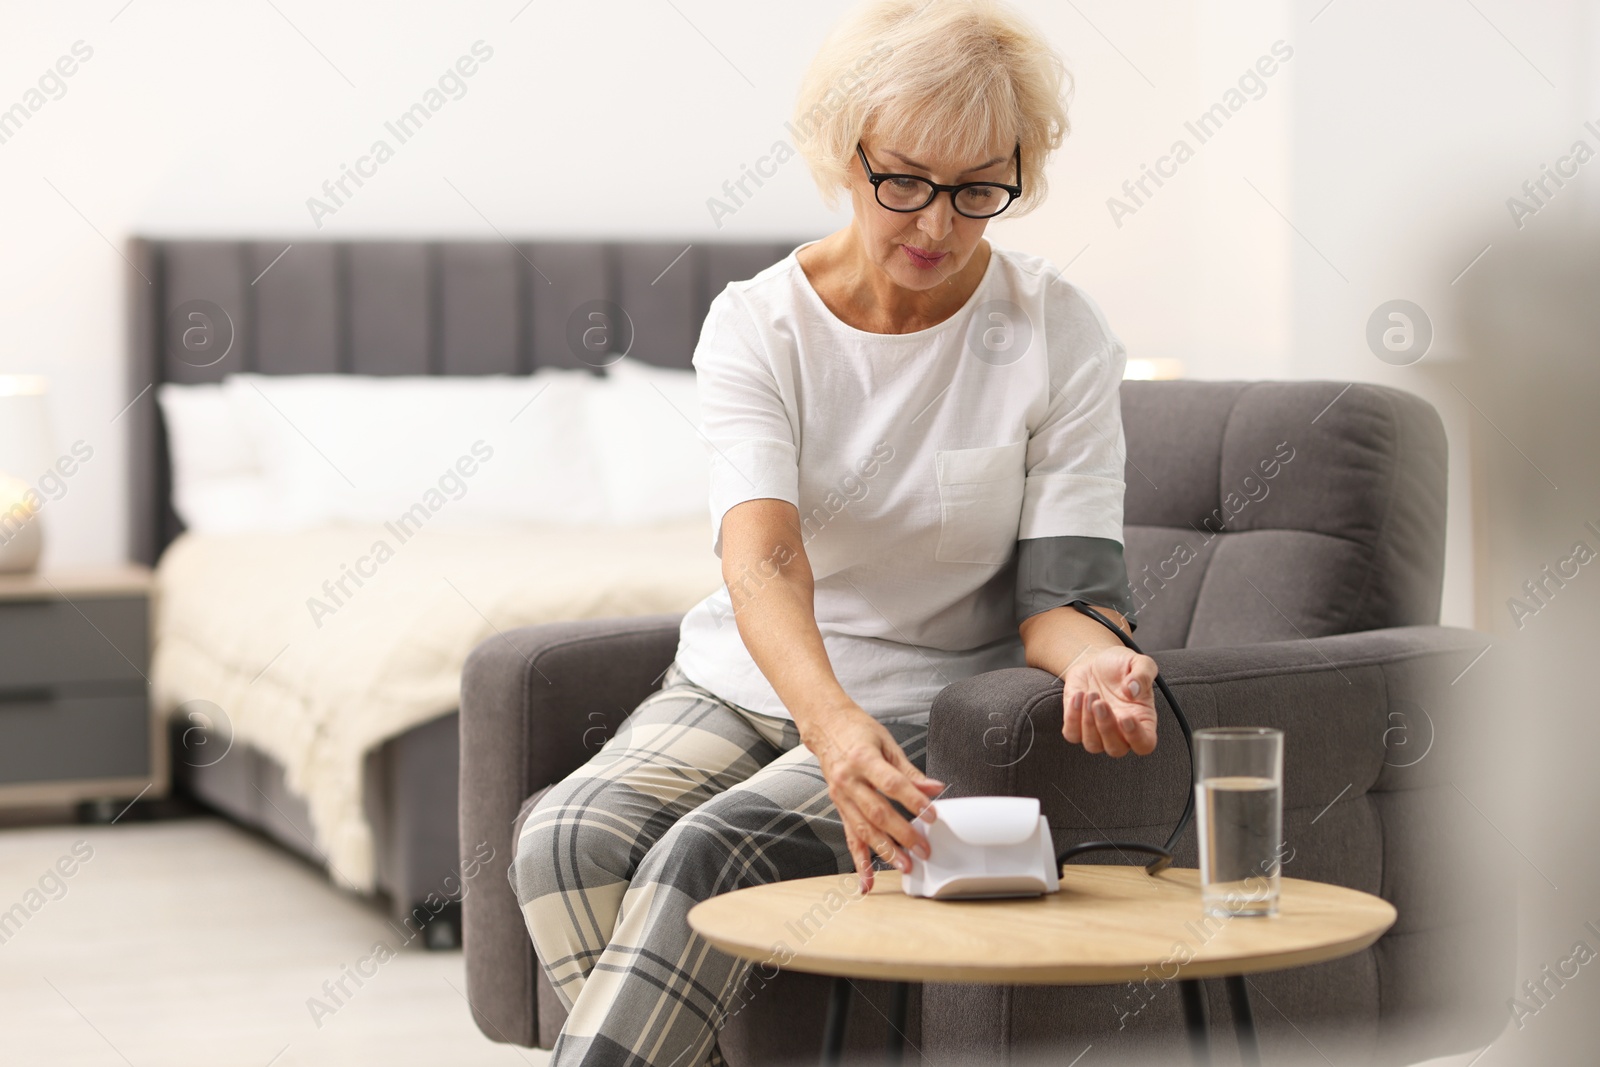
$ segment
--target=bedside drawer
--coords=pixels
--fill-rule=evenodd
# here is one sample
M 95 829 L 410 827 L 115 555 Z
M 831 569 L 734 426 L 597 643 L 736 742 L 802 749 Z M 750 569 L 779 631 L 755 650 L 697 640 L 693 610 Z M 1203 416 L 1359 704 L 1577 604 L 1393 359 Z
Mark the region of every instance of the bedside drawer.
M 11 691 L 0 690 L 0 786 L 24 783 L 147 776 L 152 770 L 149 709 L 143 681 L 135 687 L 117 687 L 88 694 Z
M 70 603 L 57 600 L 0 602 L 0 691 L 36 688 L 51 688 L 62 683 L 125 681 L 146 684 L 142 673 L 148 671 L 149 643 L 149 604 L 143 597 L 73 599 Z

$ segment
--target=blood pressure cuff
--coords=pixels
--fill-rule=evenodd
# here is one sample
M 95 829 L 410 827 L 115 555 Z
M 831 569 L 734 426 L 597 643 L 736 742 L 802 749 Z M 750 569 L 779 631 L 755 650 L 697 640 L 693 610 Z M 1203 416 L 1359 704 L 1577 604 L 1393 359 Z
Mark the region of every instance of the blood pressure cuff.
M 1015 601 L 1015 614 L 1018 622 L 1043 611 L 1065 606 L 1077 600 L 1112 609 L 1123 615 L 1133 629 L 1137 627 L 1121 542 L 1112 539 L 1084 536 L 1058 536 L 1018 541 Z

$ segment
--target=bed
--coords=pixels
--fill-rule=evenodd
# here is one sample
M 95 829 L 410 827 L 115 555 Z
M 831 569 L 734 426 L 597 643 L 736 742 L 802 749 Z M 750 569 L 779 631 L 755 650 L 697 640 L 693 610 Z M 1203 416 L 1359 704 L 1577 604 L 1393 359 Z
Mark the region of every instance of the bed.
M 135 239 L 132 243 L 130 405 L 124 418 L 130 435 L 132 554 L 158 568 L 153 684 L 156 704 L 171 716 L 175 788 L 324 866 L 337 884 L 384 901 L 409 935 L 434 948 L 459 943 L 458 757 L 456 700 L 461 662 L 477 641 L 530 622 L 681 611 L 714 587 L 717 575 L 704 517 L 653 521 L 649 514 L 549 524 L 537 507 L 513 521 L 432 527 L 382 565 L 381 581 L 339 585 L 353 565 L 377 572 L 366 550 L 404 530 L 353 521 L 294 529 L 186 532 L 175 499 L 172 444 L 157 396 L 165 386 L 247 385 L 262 397 L 309 376 L 349 376 L 349 383 L 438 377 L 482 382 L 621 378 L 624 367 L 686 369 L 709 302 L 728 281 L 749 277 L 789 253 L 799 239 L 743 243 L 427 241 L 302 242 Z M 631 423 L 625 405 L 608 409 L 612 425 Z M 197 321 L 208 331 L 201 346 L 185 341 Z M 565 445 L 576 457 L 592 446 L 579 439 Z M 567 403 L 547 396 L 537 402 L 553 412 Z

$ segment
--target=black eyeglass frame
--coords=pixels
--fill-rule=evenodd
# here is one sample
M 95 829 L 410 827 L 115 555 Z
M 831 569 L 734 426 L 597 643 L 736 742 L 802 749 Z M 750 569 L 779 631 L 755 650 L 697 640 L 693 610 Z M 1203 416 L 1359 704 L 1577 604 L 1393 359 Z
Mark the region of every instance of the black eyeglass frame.
M 1017 171 L 1016 185 L 986 181 L 962 183 L 951 185 L 940 184 L 920 175 L 897 173 L 878 173 L 873 171 L 865 155 L 862 142 L 858 140 L 857 151 L 867 177 L 874 188 L 875 200 L 887 210 L 899 213 L 914 213 L 925 209 L 942 193 L 949 192 L 953 209 L 964 217 L 978 219 L 991 219 L 1004 212 L 1022 195 L 1020 140 L 1015 146 L 1013 158 Z M 892 179 L 902 179 L 920 182 L 930 187 L 931 191 L 926 201 L 916 207 L 892 207 L 881 200 L 881 183 Z M 993 214 L 976 215 L 963 211 L 955 198 L 959 192 L 972 187 L 994 188 L 1005 191 L 1011 198 Z

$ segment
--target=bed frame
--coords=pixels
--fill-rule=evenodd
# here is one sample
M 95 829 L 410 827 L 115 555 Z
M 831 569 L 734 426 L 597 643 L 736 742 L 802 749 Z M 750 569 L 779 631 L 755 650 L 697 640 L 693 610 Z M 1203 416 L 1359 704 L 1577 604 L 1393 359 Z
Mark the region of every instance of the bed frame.
M 183 528 L 172 506 L 167 441 L 153 393 L 160 383 L 210 383 L 240 371 L 266 374 L 475 375 L 528 373 L 542 367 L 581 368 L 592 363 L 569 337 L 605 301 L 624 312 L 632 331 L 628 355 L 659 366 L 687 368 L 710 301 L 730 281 L 748 278 L 789 253 L 802 239 L 738 243 L 571 241 L 438 241 L 174 240 L 141 238 L 131 241 L 129 394 L 131 553 L 136 560 L 152 565 Z M 365 805 L 376 834 L 378 884 L 396 918 L 432 948 L 459 945 L 459 903 L 440 904 L 460 882 L 457 817 L 458 715 L 453 711 L 389 741 L 367 756 Z M 286 788 L 280 764 L 243 744 L 212 766 L 196 769 L 174 752 L 174 786 L 320 864 L 304 801 Z M 181 307 L 200 300 L 222 309 L 231 344 L 202 355 L 182 347 Z

